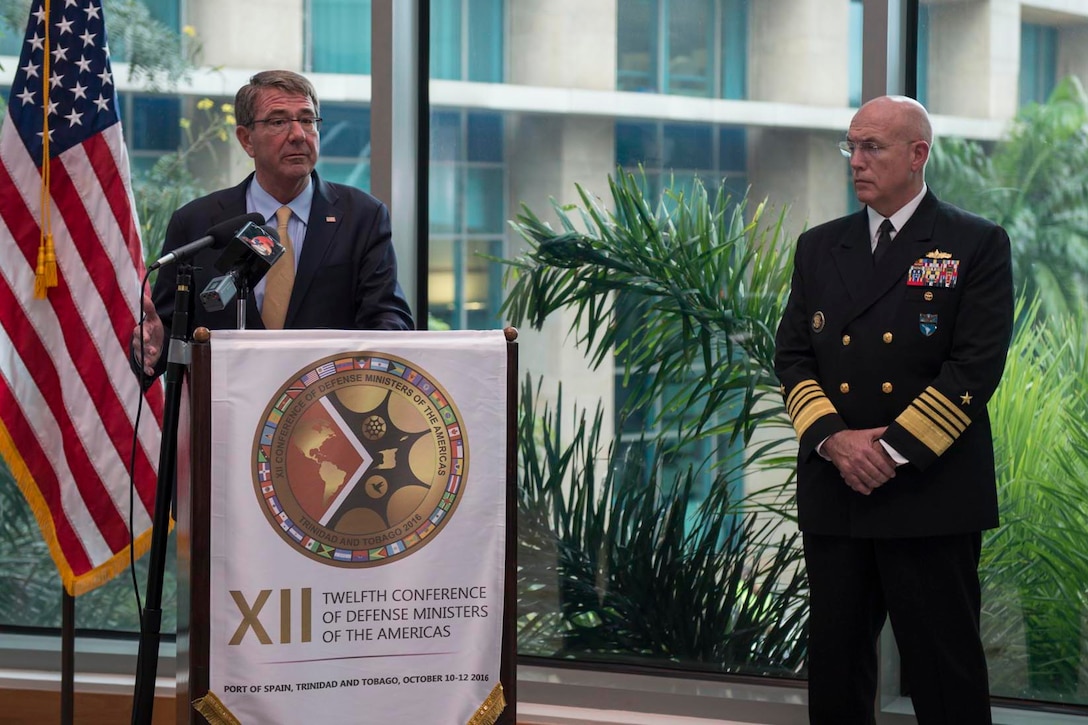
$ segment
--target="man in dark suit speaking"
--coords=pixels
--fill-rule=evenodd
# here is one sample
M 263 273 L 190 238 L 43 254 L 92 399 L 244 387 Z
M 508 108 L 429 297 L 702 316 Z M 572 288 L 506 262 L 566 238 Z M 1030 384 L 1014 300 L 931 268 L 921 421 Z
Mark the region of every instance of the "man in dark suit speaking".
M 920 723 L 991 723 L 986 662 L 979 634 L 980 588 L 977 571 L 983 530 L 998 526 L 993 444 L 986 406 L 1002 375 L 1013 323 L 1010 241 L 1004 229 L 938 200 L 923 180 L 933 136 L 927 112 L 918 102 L 905 97 L 880 97 L 861 106 L 840 149 L 849 158 L 856 195 L 867 208 L 803 232 L 798 241 L 789 300 L 777 334 L 776 370 L 798 439 L 797 504 L 810 586 L 809 711 L 812 724 L 873 724 L 877 682 L 876 642 L 886 617 L 890 616 L 906 682 Z
M 252 212 L 259 213 L 277 229 L 286 252 L 254 289 L 247 306 L 247 328 L 413 329 L 411 312 L 397 280 L 397 268 L 387 208 L 375 198 L 355 188 L 322 180 L 314 170 L 320 147 L 320 108 L 315 89 L 306 78 L 286 70 L 258 72 L 237 92 L 235 102 L 236 136 L 243 149 L 254 159 L 255 172 L 236 187 L 218 191 L 184 205 L 170 220 L 163 249 L 164 255 L 204 235 L 212 225 Z M 142 347 L 144 372 L 150 376 L 163 372 L 166 361 L 161 353 L 172 322 L 177 270 L 175 266 L 161 269 L 151 297 L 144 299 L 145 323 L 133 330 L 132 349 L 138 366 Z M 214 264 L 222 250 L 207 248 L 193 256 L 193 293 L 197 295 L 218 272 Z M 209 313 L 196 304 L 191 324 L 220 330 L 237 327 L 235 306 Z

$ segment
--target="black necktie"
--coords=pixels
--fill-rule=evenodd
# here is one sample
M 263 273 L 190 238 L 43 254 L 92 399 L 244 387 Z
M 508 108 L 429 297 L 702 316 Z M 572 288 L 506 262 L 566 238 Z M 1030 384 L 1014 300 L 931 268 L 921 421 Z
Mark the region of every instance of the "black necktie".
M 874 266 L 879 265 L 880 261 L 890 245 L 891 241 L 891 233 L 895 228 L 889 219 L 884 219 L 878 230 L 877 243 L 873 250 L 873 258 Z

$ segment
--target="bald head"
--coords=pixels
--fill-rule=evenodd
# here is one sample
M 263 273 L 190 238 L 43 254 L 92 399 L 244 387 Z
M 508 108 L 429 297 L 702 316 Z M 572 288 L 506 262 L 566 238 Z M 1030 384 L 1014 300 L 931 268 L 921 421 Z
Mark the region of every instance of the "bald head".
M 924 140 L 931 146 L 933 134 L 928 112 L 923 105 L 916 100 L 905 96 L 888 95 L 875 98 L 862 105 L 855 116 L 855 120 L 862 118 L 881 125 L 897 136 L 895 140 L 904 141 Z
M 850 156 L 856 195 L 861 202 L 873 208 L 887 218 L 918 194 L 924 186 L 924 167 L 927 163 L 933 134 L 927 111 L 917 100 L 901 96 L 883 96 L 870 100 L 861 106 L 851 122 L 846 139 L 858 149 Z

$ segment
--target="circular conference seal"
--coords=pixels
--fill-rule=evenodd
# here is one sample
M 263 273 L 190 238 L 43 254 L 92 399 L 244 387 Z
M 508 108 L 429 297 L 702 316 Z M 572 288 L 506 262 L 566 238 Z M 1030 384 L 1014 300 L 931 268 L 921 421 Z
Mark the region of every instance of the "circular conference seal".
M 444 389 L 428 374 L 404 359 L 381 353 L 359 352 L 331 356 L 314 363 L 281 388 L 266 408 L 257 431 L 254 448 L 254 487 L 266 517 L 287 543 L 313 560 L 344 568 L 379 566 L 410 554 L 434 538 L 453 514 L 463 493 L 468 461 L 460 413 Z

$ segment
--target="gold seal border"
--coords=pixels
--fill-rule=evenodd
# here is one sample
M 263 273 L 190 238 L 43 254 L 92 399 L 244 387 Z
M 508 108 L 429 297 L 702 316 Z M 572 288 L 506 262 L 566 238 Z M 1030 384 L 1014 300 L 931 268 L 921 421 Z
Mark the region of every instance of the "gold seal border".
M 379 567 L 414 553 L 433 540 L 454 514 L 461 500 L 468 477 L 470 455 L 464 417 L 447 389 L 438 383 L 436 377 L 414 361 L 388 352 L 363 350 L 359 351 L 335 353 L 310 362 L 289 376 L 270 399 L 261 416 L 255 432 L 251 460 L 254 490 L 264 518 L 282 540 L 295 551 L 314 561 L 344 569 L 361 569 Z M 331 365 L 330 372 L 303 384 L 303 390 L 313 384 L 347 371 L 334 368 L 337 362 L 350 359 L 354 362 L 362 358 L 382 360 L 399 364 L 414 371 L 430 384 L 452 410 L 460 430 L 462 469 L 457 493 L 452 495 L 452 502 L 438 523 L 431 521 L 440 506 L 426 516 L 421 527 L 425 532 L 412 532 L 419 537 L 415 542 L 396 551 L 389 551 L 387 547 L 405 543 L 403 539 L 371 550 L 376 554 L 367 560 L 347 560 L 324 555 L 305 546 L 280 525 L 265 500 L 259 475 L 259 467 L 256 463 L 266 425 L 269 421 L 278 401 L 307 376 Z M 374 372 L 394 376 L 419 390 L 419 382 L 379 368 L 363 368 L 353 367 L 353 371 Z M 336 549 L 315 540 L 319 549 L 327 551 Z M 293 398 L 288 407 L 295 404 Z M 451 464 L 450 476 L 454 476 Z M 288 409 L 282 408 L 281 415 Z M 301 534 L 306 533 L 296 527 Z

